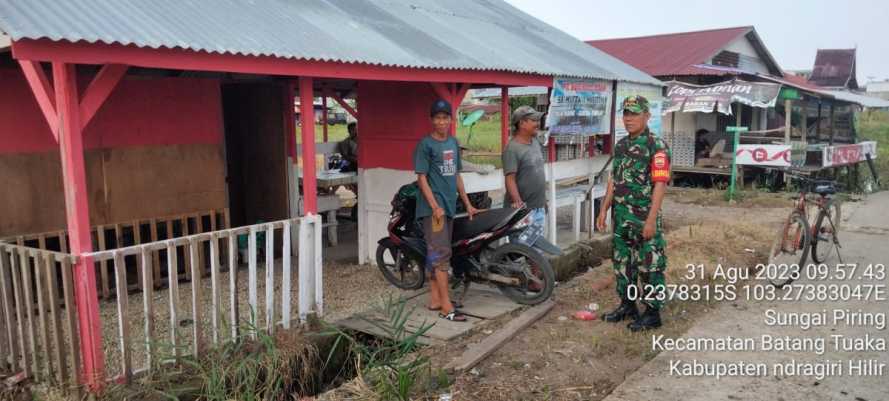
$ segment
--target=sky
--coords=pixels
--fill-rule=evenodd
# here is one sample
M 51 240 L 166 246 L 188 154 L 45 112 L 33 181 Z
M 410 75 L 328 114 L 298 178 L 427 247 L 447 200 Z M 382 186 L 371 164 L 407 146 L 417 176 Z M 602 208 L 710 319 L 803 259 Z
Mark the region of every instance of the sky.
M 671 1 L 657 0 L 505 0 L 510 4 L 582 40 L 628 37 L 729 27 L 753 25 L 766 46 L 784 70 L 812 69 L 817 49 L 840 48 L 857 48 L 857 78 L 860 86 L 872 79 L 881 80 L 889 79 L 889 0 L 747 0 L 743 1 L 719 0 L 675 0 Z

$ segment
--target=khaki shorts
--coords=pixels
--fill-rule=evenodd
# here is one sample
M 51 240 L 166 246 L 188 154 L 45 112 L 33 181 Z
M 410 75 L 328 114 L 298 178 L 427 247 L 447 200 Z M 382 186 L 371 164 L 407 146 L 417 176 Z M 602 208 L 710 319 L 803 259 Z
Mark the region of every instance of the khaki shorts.
M 453 219 L 448 217 L 444 218 L 444 227 L 438 232 L 433 232 L 433 220 L 431 216 L 427 216 L 422 218 L 424 237 L 427 247 L 427 252 L 425 268 L 429 274 L 435 270 L 446 271 L 450 268 L 451 250 L 451 243 L 453 228 Z

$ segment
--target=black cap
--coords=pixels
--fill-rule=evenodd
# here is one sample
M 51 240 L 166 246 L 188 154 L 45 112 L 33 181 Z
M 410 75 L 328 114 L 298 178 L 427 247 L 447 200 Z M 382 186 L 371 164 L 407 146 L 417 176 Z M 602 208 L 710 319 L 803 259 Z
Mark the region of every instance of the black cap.
M 445 113 L 451 116 L 452 112 L 451 104 L 447 101 L 443 99 L 437 99 L 432 105 L 430 109 L 430 117 L 434 116 L 439 113 Z

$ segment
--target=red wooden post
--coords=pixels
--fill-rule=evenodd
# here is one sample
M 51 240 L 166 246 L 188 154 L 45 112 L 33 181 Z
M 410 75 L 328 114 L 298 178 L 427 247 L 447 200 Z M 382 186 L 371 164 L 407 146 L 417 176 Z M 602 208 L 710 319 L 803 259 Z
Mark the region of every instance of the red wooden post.
M 313 100 L 313 79 L 310 77 L 299 77 L 301 133 L 302 139 L 301 143 L 302 147 L 303 167 L 303 202 L 305 214 L 317 214 L 317 188 L 315 164 L 315 142 L 314 123 Z
M 324 144 L 328 142 L 328 114 L 327 101 L 327 97 L 322 95 L 322 120 L 323 140 Z
M 501 145 L 501 152 L 505 150 L 509 140 L 509 129 L 510 113 L 508 89 L 507 87 L 502 87 L 501 90 Z
M 549 136 L 547 145 L 548 155 L 548 159 L 551 163 L 556 161 L 556 147 L 554 139 L 552 135 Z M 548 101 L 551 101 L 553 88 L 551 85 L 547 90 L 547 97 Z M 552 225 L 555 227 L 555 224 Z
M 450 97 L 446 98 L 451 104 L 451 117 L 452 122 L 450 126 L 450 136 L 456 136 L 457 126 L 459 125 L 458 110 L 458 104 L 456 104 L 457 91 L 456 84 L 448 85 Z
M 81 118 L 75 66 L 71 64 L 53 62 L 53 71 L 56 102 L 60 123 L 59 137 L 68 233 L 71 252 L 75 255 L 81 255 L 92 251 L 84 157 Z M 94 391 L 98 391 L 104 386 L 104 357 L 102 345 L 102 335 L 96 286 L 96 274 L 91 258 L 79 257 L 74 268 L 75 292 L 78 315 L 84 378 L 88 386 Z
M 547 150 L 548 148 L 548 158 L 549 162 L 555 162 L 556 160 L 556 148 L 554 139 L 551 135 L 548 142 Z

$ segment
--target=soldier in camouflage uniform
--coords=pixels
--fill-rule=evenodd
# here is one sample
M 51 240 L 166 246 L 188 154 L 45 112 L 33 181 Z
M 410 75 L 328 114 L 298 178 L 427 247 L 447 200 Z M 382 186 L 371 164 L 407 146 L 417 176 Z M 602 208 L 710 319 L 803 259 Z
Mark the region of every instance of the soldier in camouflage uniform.
M 621 139 L 615 146 L 611 177 L 597 223 L 599 230 L 605 230 L 605 216 L 613 200 L 614 204 L 613 217 L 614 230 L 613 239 L 613 266 L 617 281 L 616 289 L 622 303 L 617 309 L 602 316 L 607 322 L 618 322 L 628 319 L 634 320 L 627 326 L 630 330 L 637 331 L 661 327 L 660 311 L 665 282 L 664 273 L 667 262 L 660 215 L 660 208 L 670 176 L 670 150 L 662 140 L 649 131 L 647 124 L 650 116 L 648 100 L 641 96 L 628 96 L 622 103 L 623 121 L 629 135 Z M 637 299 L 646 306 L 646 311 L 640 315 L 636 307 Z M 641 279 L 642 287 L 637 286 L 637 279 Z

